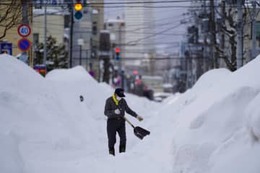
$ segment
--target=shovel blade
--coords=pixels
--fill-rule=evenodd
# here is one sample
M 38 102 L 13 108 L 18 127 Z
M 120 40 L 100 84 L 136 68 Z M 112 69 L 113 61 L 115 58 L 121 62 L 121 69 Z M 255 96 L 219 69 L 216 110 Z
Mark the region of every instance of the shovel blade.
M 147 130 L 138 126 L 134 128 L 134 133 L 136 136 L 142 140 L 144 137 L 150 134 L 150 131 Z

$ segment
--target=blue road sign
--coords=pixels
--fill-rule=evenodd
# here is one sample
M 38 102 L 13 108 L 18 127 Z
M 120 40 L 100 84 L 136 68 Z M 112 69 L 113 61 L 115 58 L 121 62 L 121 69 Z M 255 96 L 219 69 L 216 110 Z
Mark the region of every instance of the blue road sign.
M 0 42 L 0 53 L 8 53 L 6 54 L 12 55 L 12 43 L 4 42 Z
M 31 42 L 26 38 L 21 38 L 18 42 L 18 48 L 22 51 L 27 51 L 31 46 Z
M 52 0 L 52 5 L 57 5 L 57 0 Z

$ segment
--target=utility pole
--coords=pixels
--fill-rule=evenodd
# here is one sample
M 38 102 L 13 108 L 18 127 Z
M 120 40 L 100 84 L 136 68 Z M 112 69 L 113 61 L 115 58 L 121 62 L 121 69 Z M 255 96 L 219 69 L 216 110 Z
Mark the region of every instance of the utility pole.
M 47 59 L 47 3 L 45 0 L 44 5 L 44 58 L 43 63 L 45 67 L 46 73 L 47 71 L 46 63 Z
M 237 69 L 239 69 L 243 64 L 243 59 L 242 61 L 243 55 L 243 29 L 242 12 L 242 0 L 237 0 L 238 19 L 237 30 L 237 43 L 236 54 L 237 58 L 236 56 Z
M 72 68 L 72 60 L 73 56 L 72 58 L 73 52 L 73 35 L 74 21 L 73 6 L 73 4 L 71 3 L 69 4 L 70 16 L 70 40 L 69 45 L 70 43 L 69 56 L 69 67 Z
M 225 23 L 225 13 L 226 7 L 225 0 L 222 0 L 222 10 L 221 15 L 222 13 L 221 25 L 223 25 L 224 27 Z M 224 52 L 225 46 L 225 35 L 223 29 L 221 29 L 221 48 Z M 224 56 L 223 53 L 222 56 Z
M 207 39 L 207 35 L 205 33 L 205 25 L 203 28 L 203 65 L 204 63 L 203 68 L 204 66 L 203 71 L 204 72 L 206 72 L 209 68 L 209 63 L 208 50 Z M 203 3 L 203 15 L 202 20 L 205 19 L 207 13 L 207 9 L 206 0 L 204 0 Z M 207 31 L 208 33 L 208 29 L 209 29 L 207 26 Z
M 119 70 L 121 81 L 121 88 L 124 88 L 124 71 L 122 69 L 122 55 L 119 59 Z M 118 44 L 120 51 L 122 49 L 121 44 L 122 46 L 122 29 L 121 25 L 122 27 L 122 23 L 120 20 L 119 25 L 119 46 Z
M 29 11 L 28 4 L 28 0 L 23 0 L 21 1 L 22 7 L 22 23 L 25 24 L 29 25 L 28 12 Z M 31 53 L 23 52 L 22 51 L 22 56 L 23 54 L 26 58 L 27 61 L 28 59 L 28 55 L 30 59 L 29 58 L 28 65 L 34 66 L 33 65 L 33 59 L 31 50 L 28 51 Z
M 28 13 L 27 14 L 28 8 L 28 2 L 29 1 L 25 0 L 20 1 L 22 2 L 22 23 L 25 24 L 29 24 Z
M 213 68 L 217 68 L 219 66 L 218 63 L 218 57 L 216 55 L 216 33 L 215 16 L 215 9 L 214 0 L 210 0 L 210 25 L 211 41 L 211 49 L 213 60 L 212 64 Z
M 109 84 L 110 76 L 110 69 L 109 71 L 110 65 L 110 55 L 111 51 L 110 32 L 107 30 L 101 30 L 100 33 L 100 39 L 99 56 L 103 61 L 103 78 L 103 82 L 105 82 Z
M 256 1 L 254 1 L 256 0 L 252 1 L 252 7 L 253 5 L 252 14 L 252 47 L 251 56 L 251 60 L 253 60 L 255 58 L 256 54 Z

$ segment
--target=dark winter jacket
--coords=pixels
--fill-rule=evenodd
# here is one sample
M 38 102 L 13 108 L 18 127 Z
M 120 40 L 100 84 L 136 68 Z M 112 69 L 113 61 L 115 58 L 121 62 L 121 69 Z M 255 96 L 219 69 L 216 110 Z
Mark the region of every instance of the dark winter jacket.
M 107 119 L 116 118 L 124 117 L 125 113 L 126 112 L 134 117 L 137 117 L 137 115 L 134 111 L 129 108 L 126 101 L 122 98 L 118 103 L 118 105 L 116 105 L 115 100 L 114 102 L 113 97 L 109 97 L 106 101 L 105 106 L 104 114 L 109 118 Z M 120 111 L 120 114 L 116 114 L 115 111 L 117 109 L 121 110 Z

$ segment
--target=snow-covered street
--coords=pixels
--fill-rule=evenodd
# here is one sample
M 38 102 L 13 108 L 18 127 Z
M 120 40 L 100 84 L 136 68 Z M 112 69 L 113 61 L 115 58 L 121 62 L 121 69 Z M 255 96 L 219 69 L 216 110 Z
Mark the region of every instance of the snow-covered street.
M 114 89 L 105 83 L 98 83 L 80 66 L 65 70 L 53 70 L 44 78 L 24 63 L 9 55 L 0 55 L 0 173 L 7 173 L 123 173 L 240 173 L 260 173 L 259 161 L 260 157 L 260 77 L 260 56 L 235 72 L 231 72 L 225 69 L 217 69 L 209 71 L 202 76 L 193 88 L 182 94 L 175 94 L 161 103 L 156 103 L 140 97 L 126 93 L 126 100 L 131 108 L 144 117 L 144 121 L 140 122 L 130 116 L 126 115 L 134 125 L 140 126 L 151 131 L 150 135 L 141 140 L 134 135 L 132 126 L 127 125 L 127 146 L 126 153 L 118 154 L 118 140 L 116 146 L 116 156 L 112 157 L 108 154 L 106 130 L 106 118 L 104 114 L 105 99 L 113 94 Z M 81 103 L 80 96 L 85 97 Z

